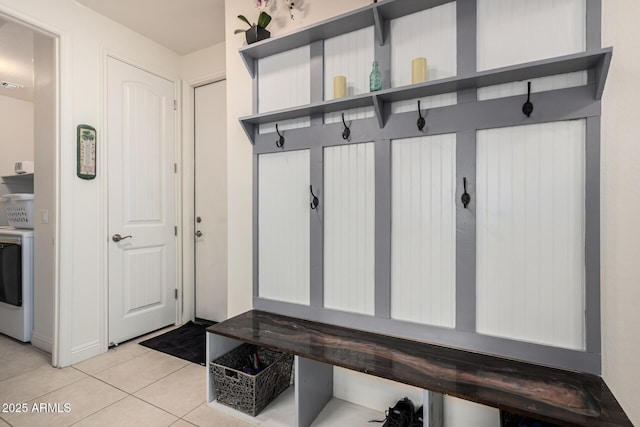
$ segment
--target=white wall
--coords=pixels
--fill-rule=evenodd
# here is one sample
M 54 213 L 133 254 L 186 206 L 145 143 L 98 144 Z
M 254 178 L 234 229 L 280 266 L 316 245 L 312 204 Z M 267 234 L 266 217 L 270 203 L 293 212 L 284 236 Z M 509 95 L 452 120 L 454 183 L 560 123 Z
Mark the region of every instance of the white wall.
M 34 160 L 34 128 L 33 123 L 34 107 L 33 102 L 18 99 L 0 95 L 0 176 L 13 175 L 15 162 L 25 160 Z
M 614 46 L 613 58 L 603 97 L 601 173 L 601 248 L 603 377 L 635 426 L 640 424 L 640 331 L 637 326 L 640 322 L 638 264 L 640 257 L 640 229 L 637 224 L 640 213 L 640 202 L 638 184 L 640 180 L 640 130 L 635 111 L 637 95 L 640 91 L 640 58 L 637 53 L 640 30 L 636 22 L 640 14 L 640 3 L 634 0 L 614 1 L 603 1 L 603 19 L 602 46 Z
M 34 136 L 33 125 L 34 107 L 33 102 L 27 101 L 5 96 L 0 96 L 0 152 L 0 176 L 14 175 L 15 162 L 23 160 L 34 160 Z M 15 178 L 0 179 L 0 196 L 9 193 L 33 192 L 33 182 L 32 178 L 19 177 Z
M 105 56 L 107 52 L 171 80 L 177 80 L 180 75 L 180 58 L 174 53 L 70 0 L 0 0 L 0 11 L 45 29 L 61 36 L 60 55 L 61 86 L 60 95 L 61 117 L 60 139 L 51 170 L 57 173 L 41 179 L 51 179 L 61 196 L 59 210 L 60 226 L 56 231 L 56 243 L 59 254 L 59 310 L 61 314 L 60 324 L 55 326 L 59 335 L 60 354 L 59 365 L 65 366 L 106 351 L 105 299 L 106 293 L 106 182 L 104 173 L 106 166 L 104 115 L 104 74 Z M 80 123 L 96 126 L 98 134 L 98 176 L 92 182 L 76 178 L 75 128 Z M 52 212 L 56 206 L 43 206 Z
M 34 174 L 34 228 L 34 321 L 31 341 L 33 345 L 48 352 L 53 352 L 53 327 L 55 292 L 55 239 L 56 207 L 55 186 L 55 164 L 54 160 L 56 151 L 55 141 L 56 125 L 55 99 L 56 94 L 55 81 L 56 74 L 55 39 L 39 34 L 34 34 L 34 151 L 37 174 Z M 41 210 L 48 211 L 48 222 L 41 221 Z

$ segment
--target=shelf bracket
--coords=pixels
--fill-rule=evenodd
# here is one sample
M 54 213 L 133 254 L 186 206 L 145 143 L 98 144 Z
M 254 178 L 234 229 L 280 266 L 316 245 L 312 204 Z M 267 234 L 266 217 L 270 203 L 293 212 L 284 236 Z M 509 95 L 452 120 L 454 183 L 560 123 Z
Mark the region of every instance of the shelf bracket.
M 253 146 L 255 143 L 255 129 L 256 129 L 255 125 L 243 120 L 240 120 L 240 123 L 247 136 Z
M 243 61 L 251 77 L 251 78 L 255 78 L 255 65 L 256 59 L 248 55 L 241 51 L 240 50 L 240 54 Z
M 384 128 L 387 118 L 385 114 L 384 103 L 380 98 L 380 97 L 376 95 L 372 95 L 372 99 L 375 112 L 378 122 L 380 129 Z
M 379 10 L 377 7 L 372 8 L 376 38 L 380 46 L 383 46 L 385 41 L 384 22 Z
M 596 100 L 601 100 L 603 94 L 604 88 L 608 73 L 612 57 L 612 51 L 608 50 L 603 56 L 596 66 L 595 69 L 596 84 L 594 96 Z

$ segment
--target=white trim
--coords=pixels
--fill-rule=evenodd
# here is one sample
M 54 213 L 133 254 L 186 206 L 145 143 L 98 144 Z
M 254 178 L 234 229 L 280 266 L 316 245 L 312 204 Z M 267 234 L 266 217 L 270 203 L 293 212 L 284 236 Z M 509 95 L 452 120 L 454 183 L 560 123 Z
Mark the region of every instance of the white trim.
M 97 355 L 101 353 L 101 348 L 102 346 L 100 340 L 89 342 L 73 348 L 71 351 L 71 364 L 75 364 L 88 359 Z
M 195 115 L 194 106 L 194 94 L 197 87 L 226 80 L 226 72 L 210 74 L 194 79 L 182 82 L 182 139 L 181 162 L 182 196 L 182 291 L 183 311 L 181 319 L 183 323 L 195 319 L 195 254 L 193 242 L 193 237 L 195 233 L 195 226 L 193 220 L 195 213 L 195 190 L 194 181 L 195 177 L 194 160 L 195 133 L 194 126 Z
M 71 190 L 72 184 L 71 174 L 64 180 L 60 171 L 75 167 L 73 161 L 65 164 L 65 158 L 75 158 L 63 155 L 63 151 L 73 150 L 72 144 L 62 144 L 62 141 L 73 141 L 72 106 L 72 95 L 70 95 L 72 86 L 71 35 L 65 33 L 60 35 L 58 39 L 58 86 L 59 114 L 57 123 L 59 127 L 57 134 L 56 149 L 57 154 L 55 175 L 57 199 L 56 212 L 56 260 L 55 264 L 56 274 L 54 318 L 53 365 L 57 367 L 69 366 L 71 362 L 72 330 L 73 272 L 73 247 L 71 234 L 63 235 L 60 230 L 73 230 L 73 223 L 71 215 L 62 215 L 63 211 L 72 206 L 73 195 Z
M 31 337 L 31 344 L 35 347 L 50 353 L 52 353 L 53 345 L 52 341 L 45 337 L 39 335 L 38 333 L 34 332 Z

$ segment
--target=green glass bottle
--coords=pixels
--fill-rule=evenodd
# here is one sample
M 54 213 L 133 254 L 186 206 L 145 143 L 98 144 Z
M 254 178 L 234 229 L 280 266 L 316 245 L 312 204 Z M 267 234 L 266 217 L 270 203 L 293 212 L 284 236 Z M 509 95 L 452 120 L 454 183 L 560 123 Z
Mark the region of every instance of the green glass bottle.
M 378 91 L 382 89 L 382 79 L 381 74 L 378 67 L 379 66 L 378 61 L 374 61 L 373 64 L 373 68 L 370 74 L 370 90 L 371 92 L 376 91 Z

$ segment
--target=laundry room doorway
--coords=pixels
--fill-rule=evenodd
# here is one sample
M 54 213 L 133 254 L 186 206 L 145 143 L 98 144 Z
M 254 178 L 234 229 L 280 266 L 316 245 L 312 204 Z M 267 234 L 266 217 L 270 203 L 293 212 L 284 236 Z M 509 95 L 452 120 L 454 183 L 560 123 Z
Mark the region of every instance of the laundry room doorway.
M 28 273 L 33 279 L 31 303 L 23 309 L 33 312 L 32 327 L 28 332 L 28 339 L 34 346 L 52 355 L 51 363 L 57 367 L 59 357 L 54 326 L 56 322 L 56 289 L 58 285 L 56 270 L 57 256 L 56 245 L 42 242 L 57 242 L 56 233 L 58 218 L 58 181 L 59 117 L 59 40 L 58 36 L 22 18 L 0 12 L 0 71 L 3 83 L 0 87 L 0 115 L 2 119 L 3 137 L 0 143 L 0 195 L 21 193 L 34 194 L 31 218 L 23 232 L 33 236 L 32 261 Z

